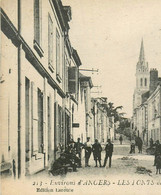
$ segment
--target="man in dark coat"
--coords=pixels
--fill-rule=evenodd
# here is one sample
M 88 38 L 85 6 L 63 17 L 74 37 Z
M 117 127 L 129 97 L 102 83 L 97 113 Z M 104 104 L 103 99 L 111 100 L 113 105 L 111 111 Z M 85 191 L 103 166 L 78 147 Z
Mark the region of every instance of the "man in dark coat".
M 76 156 L 77 154 L 80 160 L 79 165 L 79 167 L 83 166 L 81 164 L 81 158 L 82 148 L 84 145 L 80 142 L 80 138 L 78 138 L 76 144 L 75 142 L 74 147 L 76 152 Z
M 121 134 L 119 138 L 120 144 L 121 146 L 122 144 L 123 138 Z
M 95 139 L 95 144 L 93 144 L 92 148 L 94 159 L 96 163 L 96 166 L 94 167 L 97 167 L 97 159 L 99 162 L 99 164 L 101 168 L 101 155 L 102 149 L 101 144 L 97 141 L 99 140 Z
M 159 140 L 157 140 L 155 144 L 155 153 L 154 166 L 156 165 L 156 160 L 157 156 L 161 153 L 161 143 L 160 145 Z
M 150 148 L 152 148 L 154 144 L 153 143 L 153 139 L 151 137 L 149 141 L 150 143 Z
M 103 167 L 105 167 L 108 159 L 109 157 L 109 167 L 111 167 L 111 162 L 113 150 L 113 145 L 110 140 L 109 138 L 107 141 L 108 142 L 105 148 L 105 152 L 106 152 L 105 156 L 104 163 Z
M 142 148 L 143 142 L 141 138 L 139 136 L 137 141 L 138 141 L 137 145 L 138 143 L 138 147 L 139 153 L 142 153 Z
M 89 163 L 89 159 L 92 151 L 92 145 L 90 141 L 90 137 L 87 137 L 87 143 L 86 141 L 84 145 L 85 153 L 85 167 L 90 167 Z

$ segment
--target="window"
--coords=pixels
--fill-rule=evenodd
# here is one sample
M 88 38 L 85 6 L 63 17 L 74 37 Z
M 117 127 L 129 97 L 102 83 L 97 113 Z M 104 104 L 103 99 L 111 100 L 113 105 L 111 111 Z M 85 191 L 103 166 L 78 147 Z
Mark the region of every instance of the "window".
M 60 71 L 60 36 L 58 31 L 56 29 L 56 69 L 57 79 L 60 83 L 61 82 Z
M 30 117 L 30 111 L 29 113 L 30 107 L 30 97 L 29 99 L 30 93 L 30 82 L 26 77 L 25 82 L 25 146 L 26 162 L 29 161 L 30 155 L 29 157 L 30 146 L 29 148 L 30 142 L 29 136 L 30 128 L 30 121 L 29 123 L 30 119 L 29 121 Z
M 41 7 L 41 0 L 34 0 L 34 47 L 36 51 L 37 51 L 41 58 L 43 55 L 43 50 L 41 48 L 41 42 L 42 42 L 41 38 L 42 32 L 41 34 L 42 26 L 42 21 L 41 14 L 42 16 L 41 12 L 42 8 Z
M 54 110 L 54 114 L 55 122 L 54 120 L 55 124 L 54 131 L 55 138 L 54 136 L 55 148 L 57 150 L 59 146 L 59 144 L 63 144 L 62 141 L 62 136 L 63 138 L 62 132 L 63 126 L 62 111 L 62 107 L 60 105 L 59 106 L 57 102 L 55 102 Z
M 65 79 L 64 80 L 65 92 L 68 92 L 68 71 L 69 63 L 65 54 L 64 61 L 64 75 Z
M 147 78 L 145 78 L 145 86 L 147 86 Z
M 75 94 L 75 97 L 77 100 L 78 96 L 78 68 L 76 67 L 68 67 L 68 87 L 69 93 L 74 94 Z
M 50 14 L 48 16 L 48 63 L 49 67 L 52 72 L 54 71 L 53 64 L 53 24 Z
M 38 90 L 38 94 L 37 92 L 38 98 L 38 151 L 39 153 L 43 153 L 43 94 L 39 88 Z
M 52 144 L 51 141 L 51 98 L 49 97 L 47 97 L 47 110 L 48 118 L 47 116 L 48 122 L 48 161 L 50 159 L 51 149 Z
M 141 77 L 140 82 L 140 86 L 142 86 L 143 85 L 143 81 Z

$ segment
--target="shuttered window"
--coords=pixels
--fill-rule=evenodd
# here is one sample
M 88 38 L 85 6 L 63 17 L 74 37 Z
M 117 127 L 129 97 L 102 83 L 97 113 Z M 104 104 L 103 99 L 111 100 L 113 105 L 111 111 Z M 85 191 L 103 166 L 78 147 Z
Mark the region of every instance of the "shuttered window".
M 58 125 L 59 125 L 58 122 L 58 104 L 56 101 L 54 104 L 54 156 L 56 159 L 56 152 L 58 143 L 57 139 Z
M 64 62 L 64 75 L 65 77 L 64 82 L 65 88 L 65 92 L 68 92 L 68 68 L 69 64 L 66 56 L 65 55 Z
M 42 26 L 42 11 L 41 0 L 34 0 L 34 41 L 36 41 L 36 42 L 40 47 L 41 45 L 41 38 L 42 32 L 41 34 Z
M 60 73 L 60 36 L 58 30 L 56 30 L 56 72 L 57 76 L 61 77 L 59 76 L 61 76 Z M 60 79 L 62 78 L 57 78 Z
M 54 138 L 55 145 L 55 149 L 57 149 L 60 143 L 61 144 L 63 145 L 64 144 L 63 125 L 63 110 L 61 106 L 57 104 L 59 103 L 55 102 L 54 111 L 55 111 L 54 113 L 55 121 L 54 119 L 55 123 L 54 137 L 55 139 Z
M 78 91 L 78 68 L 76 67 L 68 67 L 68 87 L 69 93 L 75 94 L 75 95 L 77 99 Z
M 25 133 L 25 150 L 26 158 L 26 162 L 29 161 L 29 149 L 30 151 L 29 144 L 30 144 L 29 141 L 30 141 L 29 138 L 30 124 L 29 120 L 30 122 L 29 118 L 30 120 L 30 115 L 29 110 L 30 110 L 29 106 L 31 105 L 29 105 L 30 97 L 29 99 L 30 91 L 29 93 L 30 87 L 30 82 L 26 77 L 25 82 L 25 130 L 26 128 Z
M 47 100 L 47 112 L 48 118 L 47 116 L 48 126 L 48 160 L 49 160 L 51 152 L 51 145 L 52 147 L 51 140 L 51 97 L 48 97 Z
M 38 151 L 39 153 L 43 153 L 43 94 L 39 88 L 38 91 L 38 95 L 37 93 L 38 97 Z
M 32 123 L 31 138 L 31 155 L 35 155 L 38 151 L 38 100 L 37 96 L 38 92 L 38 88 L 35 85 L 33 81 L 31 84 L 31 104 L 32 116 L 31 114 L 32 118 Z
M 48 16 L 48 62 L 49 66 L 53 71 L 53 24 L 50 14 Z

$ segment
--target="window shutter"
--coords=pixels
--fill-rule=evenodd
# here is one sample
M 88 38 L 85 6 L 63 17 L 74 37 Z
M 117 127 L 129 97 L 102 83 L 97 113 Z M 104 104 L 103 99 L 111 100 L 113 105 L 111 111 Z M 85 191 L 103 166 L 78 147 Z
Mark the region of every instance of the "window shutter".
M 59 103 L 55 102 L 54 107 L 54 122 L 55 126 L 54 131 L 54 147 L 55 149 L 54 150 L 56 151 L 58 143 L 57 135 L 58 137 L 57 133 L 59 128 L 58 113 L 58 104 Z
M 34 3 L 34 33 L 35 37 L 34 38 L 37 42 L 38 43 L 40 44 L 40 35 L 39 37 L 40 33 L 40 11 L 39 7 L 40 9 L 39 4 L 39 0 L 35 0 Z
M 56 73 L 59 74 L 60 74 L 60 37 L 58 32 L 56 29 L 56 70 L 57 68 Z
M 32 108 L 31 107 L 32 111 L 32 133 L 33 133 L 32 137 L 32 141 L 31 145 L 32 149 L 32 153 L 33 155 L 38 152 L 38 114 L 37 107 L 38 109 L 37 105 L 38 107 L 37 98 L 37 88 L 35 86 L 34 82 L 31 83 L 32 93 L 32 100 L 30 100 L 34 103 L 31 104 Z
M 68 61 L 66 55 L 64 60 L 65 62 L 65 73 L 64 71 L 65 79 L 65 92 L 68 92 Z
M 65 145 L 65 109 L 63 109 L 62 112 L 62 143 L 64 147 Z
M 49 14 L 48 19 L 48 61 L 49 65 L 53 66 L 53 23 Z
M 76 94 L 77 94 L 78 88 L 77 84 L 78 86 L 78 68 L 76 67 L 68 67 L 68 87 L 69 93 Z
M 37 92 L 38 98 L 38 149 L 41 154 L 43 151 L 43 141 L 44 137 L 43 130 L 43 94 L 39 88 L 38 90 L 38 94 Z

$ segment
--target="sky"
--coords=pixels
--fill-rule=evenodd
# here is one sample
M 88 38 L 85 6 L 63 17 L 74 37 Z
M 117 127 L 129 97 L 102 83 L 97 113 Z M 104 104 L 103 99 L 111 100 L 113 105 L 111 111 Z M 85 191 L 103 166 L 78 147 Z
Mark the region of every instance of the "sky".
M 84 74 L 92 77 L 93 86 L 102 86 L 101 88 L 93 87 L 92 92 L 102 91 L 101 94 L 92 93 L 92 96 L 107 97 L 109 102 L 113 102 L 115 106 L 123 105 L 123 110 L 121 111 L 126 113 L 125 117 L 132 117 L 132 107 L 133 95 L 136 81 L 135 78 L 136 65 L 138 61 L 142 37 L 144 42 L 145 59 L 149 64 L 149 68 L 158 68 L 160 78 L 161 76 L 161 0 L 62 0 L 63 4 L 71 6 L 72 12 L 72 19 L 70 22 L 70 28 L 69 35 L 72 47 L 76 48 L 82 63 L 81 69 L 99 69 L 99 74 L 95 73 L 82 71 L 80 72 Z

